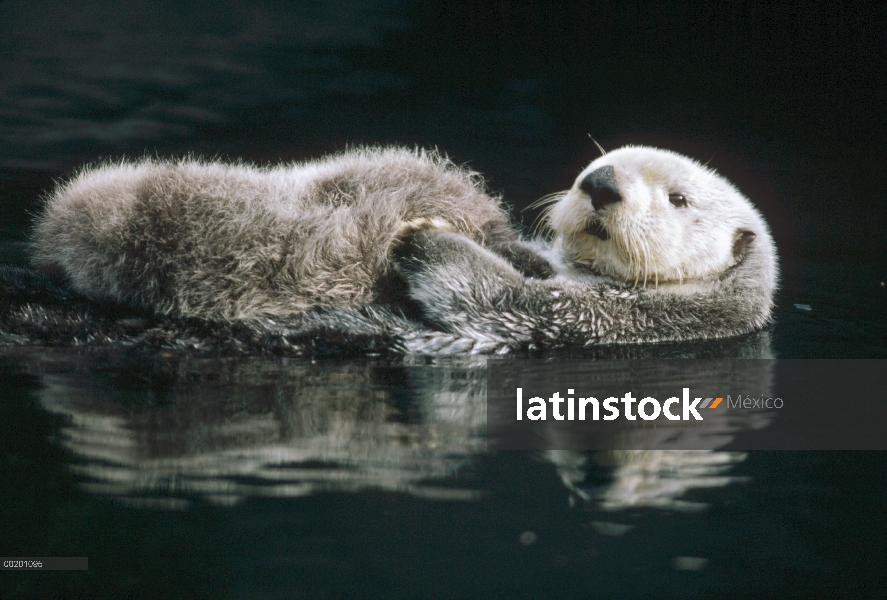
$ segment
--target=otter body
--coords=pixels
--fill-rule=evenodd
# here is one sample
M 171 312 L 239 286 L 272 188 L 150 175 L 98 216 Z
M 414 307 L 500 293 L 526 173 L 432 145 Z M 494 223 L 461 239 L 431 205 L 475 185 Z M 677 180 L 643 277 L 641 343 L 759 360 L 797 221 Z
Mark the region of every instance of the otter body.
M 182 327 L 174 320 L 183 317 L 242 323 L 251 347 L 316 349 L 330 339 L 355 348 L 387 347 L 409 352 L 505 352 L 522 348 L 592 347 L 606 344 L 649 343 L 725 338 L 750 333 L 769 322 L 777 279 L 776 253 L 767 225 L 752 204 L 721 176 L 684 156 L 653 148 L 628 147 L 605 154 L 583 170 L 570 190 L 557 196 L 547 212 L 548 240 L 520 241 L 498 199 L 487 194 L 479 177 L 432 153 L 392 149 L 362 149 L 314 162 L 266 169 L 186 160 L 179 162 L 144 161 L 87 169 L 53 194 L 36 226 L 33 242 L 35 265 L 62 273 L 72 289 L 87 298 L 134 305 L 173 319 L 153 324 L 162 333 L 126 332 L 129 337 L 176 340 Z M 398 302 L 382 302 L 391 275 L 401 282 L 418 313 L 405 311 Z M 18 307 L 7 320 L 33 327 L 36 317 Z M 56 318 L 40 313 L 44 329 Z M 64 316 L 65 323 L 96 321 Z
M 311 162 L 265 168 L 242 164 L 223 164 L 189 159 L 173 162 L 148 159 L 87 168 L 51 195 L 35 228 L 32 243 L 34 265 L 62 276 L 73 290 L 89 298 L 133 305 L 165 314 L 225 320 L 290 315 L 311 309 L 366 306 L 378 299 L 380 281 L 391 271 L 389 249 L 402 222 L 444 215 L 453 228 L 478 243 L 492 248 L 518 239 L 499 200 L 485 193 L 482 179 L 433 152 L 415 152 L 403 149 L 362 149 Z

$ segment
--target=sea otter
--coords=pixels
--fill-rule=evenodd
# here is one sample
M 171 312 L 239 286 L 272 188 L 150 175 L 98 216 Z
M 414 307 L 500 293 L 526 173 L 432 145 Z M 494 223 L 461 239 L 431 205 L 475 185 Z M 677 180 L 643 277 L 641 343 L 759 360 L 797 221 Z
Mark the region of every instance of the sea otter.
M 186 160 L 175 162 L 148 160 L 87 168 L 50 196 L 31 237 L 34 263 L 87 299 L 129 305 L 172 319 L 189 318 L 248 327 L 254 339 L 315 340 L 333 331 L 386 336 L 401 350 L 417 352 L 503 352 L 522 347 L 558 347 L 725 338 L 751 332 L 769 321 L 777 275 L 775 248 L 763 217 L 728 181 L 693 160 L 668 151 L 629 146 L 603 155 L 583 171 L 569 191 L 556 197 L 546 216 L 551 240 L 520 240 L 498 198 L 488 194 L 480 177 L 431 152 L 396 149 L 361 149 L 313 162 L 267 168 Z

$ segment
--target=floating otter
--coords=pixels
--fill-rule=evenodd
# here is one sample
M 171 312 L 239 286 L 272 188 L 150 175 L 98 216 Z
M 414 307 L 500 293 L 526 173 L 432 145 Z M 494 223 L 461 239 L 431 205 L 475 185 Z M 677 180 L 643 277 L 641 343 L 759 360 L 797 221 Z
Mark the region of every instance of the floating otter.
M 486 193 L 480 178 L 434 153 L 396 149 L 362 149 L 314 162 L 263 169 L 241 164 L 145 161 L 88 168 L 52 195 L 36 225 L 32 245 L 35 265 L 62 275 L 72 290 L 90 299 L 133 305 L 168 317 L 244 323 L 256 334 L 291 340 L 330 330 L 389 336 L 409 352 L 499 352 L 522 347 L 593 346 L 603 344 L 697 340 L 741 335 L 762 327 L 769 320 L 777 276 L 775 248 L 763 218 L 729 182 L 690 159 L 664 150 L 631 146 L 600 157 L 581 173 L 572 189 L 556 198 L 546 216 L 553 240 L 526 242 L 513 230 L 499 200 Z M 418 312 L 403 309 L 411 301 Z M 407 297 L 391 292 L 403 287 Z

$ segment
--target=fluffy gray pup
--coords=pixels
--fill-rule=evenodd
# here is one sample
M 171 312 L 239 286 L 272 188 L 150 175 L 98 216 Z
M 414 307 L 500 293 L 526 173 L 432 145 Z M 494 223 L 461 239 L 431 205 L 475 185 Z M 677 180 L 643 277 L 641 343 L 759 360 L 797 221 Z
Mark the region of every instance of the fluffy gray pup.
M 73 290 L 89 298 L 134 305 L 168 315 L 228 320 L 290 315 L 307 310 L 365 306 L 378 300 L 393 269 L 389 250 L 403 222 L 443 216 L 453 229 L 471 240 L 505 254 L 521 253 L 517 235 L 498 199 L 487 194 L 481 176 L 457 166 L 436 152 L 367 148 L 304 163 L 262 168 L 246 164 L 226 164 L 196 160 L 119 162 L 87 167 L 50 196 L 32 234 L 32 261 L 38 268 L 62 277 Z

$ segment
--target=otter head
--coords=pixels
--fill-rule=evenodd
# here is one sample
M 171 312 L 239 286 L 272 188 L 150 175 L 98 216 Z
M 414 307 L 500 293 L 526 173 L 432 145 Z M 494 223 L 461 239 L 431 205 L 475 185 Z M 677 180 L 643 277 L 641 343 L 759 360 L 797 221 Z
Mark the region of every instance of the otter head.
M 645 147 L 626 147 L 608 153 L 595 160 L 580 174 L 572 188 L 553 205 L 548 214 L 548 224 L 565 261 L 577 268 L 638 285 L 652 285 L 708 278 L 718 275 L 741 261 L 758 235 L 768 236 L 763 219 L 747 199 L 725 179 L 693 160 L 673 152 Z

